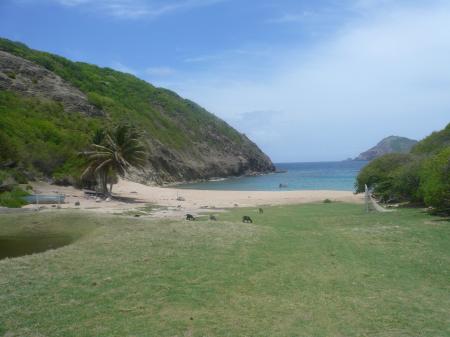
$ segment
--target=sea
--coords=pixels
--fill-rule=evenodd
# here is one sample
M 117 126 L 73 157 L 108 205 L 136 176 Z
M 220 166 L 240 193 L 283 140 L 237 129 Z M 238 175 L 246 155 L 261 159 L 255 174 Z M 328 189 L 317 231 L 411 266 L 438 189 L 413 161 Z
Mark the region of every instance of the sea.
M 248 191 L 272 191 L 315 190 L 326 190 L 353 191 L 356 178 L 359 172 L 368 162 L 364 161 L 349 161 L 329 162 L 310 162 L 288 163 L 276 163 L 275 166 L 280 173 L 271 173 L 267 175 L 235 177 L 224 179 L 213 179 L 209 181 L 178 185 L 177 188 L 208 190 L 225 190 Z

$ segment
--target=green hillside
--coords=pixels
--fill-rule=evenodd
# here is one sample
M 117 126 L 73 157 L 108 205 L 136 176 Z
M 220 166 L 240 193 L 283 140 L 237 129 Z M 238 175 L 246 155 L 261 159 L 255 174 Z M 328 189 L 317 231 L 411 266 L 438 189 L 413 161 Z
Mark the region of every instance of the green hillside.
M 238 142 L 242 140 L 240 134 L 222 121 L 190 101 L 181 98 L 176 94 L 166 89 L 158 88 L 132 75 L 116 71 L 109 68 L 101 68 L 97 66 L 80 62 L 73 62 L 59 56 L 44 52 L 33 50 L 23 44 L 0 38 L 0 49 L 38 64 L 55 73 L 85 93 L 92 104 L 107 111 L 110 115 L 112 121 L 119 121 L 123 119 L 130 119 L 142 126 L 151 133 L 153 137 L 165 143 L 179 147 L 188 146 L 195 140 L 183 133 L 170 117 L 181 117 L 186 128 L 197 129 L 207 126 L 212 126 Z M 194 134 L 200 136 L 199 132 Z
M 442 130 L 437 132 L 433 132 L 433 133 L 425 138 L 417 144 L 412 148 L 411 152 L 415 154 L 431 154 L 436 153 L 442 150 L 446 147 L 450 146 L 450 123 Z
M 8 167 L 15 168 L 14 176 L 20 182 L 25 182 L 29 178 L 43 176 L 50 177 L 55 174 L 68 170 L 67 174 L 76 173 L 81 160 L 77 154 L 77 150 L 84 148 L 89 142 L 91 131 L 101 127 L 101 121 L 97 118 L 84 117 L 78 114 L 66 114 L 61 105 L 55 102 L 42 100 L 34 98 L 25 98 L 11 92 L 0 91 L 0 161 L 5 171 Z
M 145 182 L 166 182 L 202 179 L 217 176 L 239 175 L 247 173 L 272 171 L 274 167 L 269 158 L 250 140 L 223 121 L 191 101 L 182 98 L 175 93 L 165 89 L 156 87 L 132 75 L 80 62 L 73 62 L 62 57 L 31 49 L 21 43 L 0 39 L 0 127 L 1 169 L 5 170 L 12 167 L 30 177 L 47 177 L 72 181 L 79 173 L 80 159 L 76 154 L 88 144 L 93 133 L 100 127 L 108 127 L 120 123 L 132 124 L 142 130 L 150 154 L 146 171 L 138 174 L 135 179 Z M 63 97 L 67 94 L 85 101 L 92 108 L 84 109 Z

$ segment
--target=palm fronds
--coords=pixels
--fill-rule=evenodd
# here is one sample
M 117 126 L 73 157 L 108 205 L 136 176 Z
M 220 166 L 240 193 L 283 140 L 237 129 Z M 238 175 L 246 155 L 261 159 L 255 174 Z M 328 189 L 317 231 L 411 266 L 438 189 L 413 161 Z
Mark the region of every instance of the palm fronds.
M 82 175 L 82 178 L 91 175 L 96 176 L 99 181 L 104 193 L 108 193 L 107 186 L 108 180 L 115 181 L 117 176 L 124 177 L 127 172 L 132 168 L 136 168 L 140 169 L 144 167 L 147 159 L 147 154 L 145 149 L 140 140 L 141 136 L 139 132 L 125 123 L 114 128 L 111 132 L 97 131 L 94 136 L 93 141 L 88 151 L 83 152 L 82 155 L 86 157 L 87 161 L 87 166 Z M 114 179 L 107 179 L 109 177 Z

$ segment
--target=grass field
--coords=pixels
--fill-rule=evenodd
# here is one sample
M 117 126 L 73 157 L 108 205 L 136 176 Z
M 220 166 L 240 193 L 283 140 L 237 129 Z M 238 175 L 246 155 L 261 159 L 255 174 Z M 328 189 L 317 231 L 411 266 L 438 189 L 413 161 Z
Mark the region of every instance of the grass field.
M 28 233 L 66 233 L 81 238 L 73 244 L 43 253 L 0 261 L 0 335 L 23 336 L 326 336 L 450 336 L 450 221 L 424 214 L 419 210 L 405 209 L 390 213 L 365 214 L 361 205 L 333 203 L 267 208 L 262 216 L 253 210 L 238 209 L 220 215 L 217 222 L 202 220 L 194 222 L 146 220 L 128 217 L 59 212 L 20 215 L 14 214 L 0 216 L 0 235 L 24 235 Z M 244 213 L 253 217 L 254 224 L 243 224 L 239 220 Z

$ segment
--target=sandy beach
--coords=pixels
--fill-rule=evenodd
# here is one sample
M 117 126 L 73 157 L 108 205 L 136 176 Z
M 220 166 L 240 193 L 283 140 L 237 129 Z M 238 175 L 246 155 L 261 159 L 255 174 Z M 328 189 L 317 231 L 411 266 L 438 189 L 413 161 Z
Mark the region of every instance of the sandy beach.
M 303 191 L 235 191 L 203 190 L 196 190 L 158 187 L 145 185 L 121 179 L 113 188 L 113 198 L 109 201 L 101 200 L 97 198 L 86 196 L 83 191 L 70 187 L 57 186 L 44 183 L 33 183 L 34 191 L 39 194 L 65 194 L 65 203 L 59 207 L 64 208 L 70 208 L 109 213 L 118 213 L 144 207 L 149 204 L 161 206 L 151 213 L 153 217 L 179 217 L 187 213 L 196 214 L 204 212 L 237 207 L 259 207 L 267 205 L 298 204 L 316 202 L 322 202 L 325 198 L 334 201 L 357 203 L 363 203 L 363 195 L 356 195 L 349 191 L 329 191 L 325 190 Z M 45 205 L 44 208 L 51 208 L 53 205 Z M 28 205 L 27 208 L 37 207 L 34 205 Z M 75 206 L 78 201 L 80 206 Z

